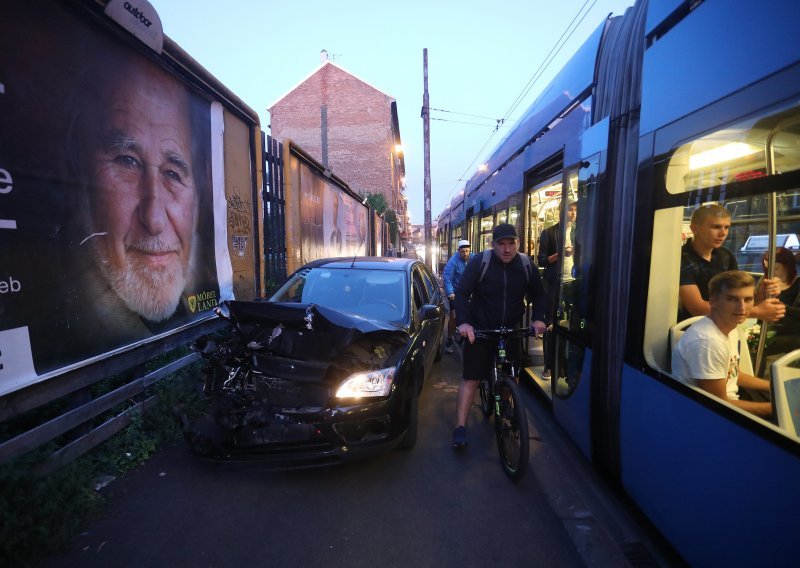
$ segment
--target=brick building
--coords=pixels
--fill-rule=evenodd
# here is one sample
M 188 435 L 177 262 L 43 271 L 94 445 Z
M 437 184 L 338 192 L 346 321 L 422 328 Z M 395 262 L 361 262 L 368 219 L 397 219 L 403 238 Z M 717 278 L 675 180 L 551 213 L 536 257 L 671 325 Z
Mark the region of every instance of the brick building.
M 401 239 L 409 239 L 405 185 L 405 166 L 402 152 L 396 103 L 395 99 L 353 75 L 328 59 L 327 52 L 323 50 L 321 54 L 322 63 L 308 76 L 268 108 L 272 137 L 280 141 L 291 140 L 345 182 L 358 194 L 378 193 L 384 196 L 389 207 L 397 213 Z

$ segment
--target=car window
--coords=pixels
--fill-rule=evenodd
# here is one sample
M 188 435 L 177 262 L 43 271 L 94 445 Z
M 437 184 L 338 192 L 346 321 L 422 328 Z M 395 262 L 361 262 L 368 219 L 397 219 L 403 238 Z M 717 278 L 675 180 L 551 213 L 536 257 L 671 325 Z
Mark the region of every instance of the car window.
M 309 270 L 300 271 L 294 275 L 272 296 L 271 301 L 301 303 L 311 303 L 361 316 L 370 319 L 394 322 L 406 321 L 408 296 L 405 273 L 396 271 L 339 268 L 333 269 L 320 267 Z
M 424 284 L 419 270 L 414 270 L 413 275 L 413 291 L 415 310 L 418 311 L 424 304 L 428 303 L 428 292 Z
M 427 269 L 421 267 L 419 270 L 421 275 L 422 280 L 427 291 L 427 295 L 428 299 L 426 303 L 434 303 L 438 293 L 438 285 L 433 277 Z

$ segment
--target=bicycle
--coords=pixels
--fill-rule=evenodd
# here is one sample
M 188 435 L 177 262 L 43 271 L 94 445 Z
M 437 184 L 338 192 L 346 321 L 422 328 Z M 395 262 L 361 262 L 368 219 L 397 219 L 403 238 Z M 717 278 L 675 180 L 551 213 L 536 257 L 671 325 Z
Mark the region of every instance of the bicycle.
M 497 341 L 497 347 L 492 375 L 488 379 L 480 380 L 479 387 L 481 409 L 485 417 L 494 416 L 496 439 L 503 469 L 510 478 L 517 480 L 523 476 L 527 469 L 529 456 L 529 437 L 527 416 L 516 380 L 518 370 L 513 361 L 509 361 L 506 356 L 506 340 L 530 336 L 533 332 L 527 328 L 512 329 L 507 328 L 474 331 L 475 337 Z

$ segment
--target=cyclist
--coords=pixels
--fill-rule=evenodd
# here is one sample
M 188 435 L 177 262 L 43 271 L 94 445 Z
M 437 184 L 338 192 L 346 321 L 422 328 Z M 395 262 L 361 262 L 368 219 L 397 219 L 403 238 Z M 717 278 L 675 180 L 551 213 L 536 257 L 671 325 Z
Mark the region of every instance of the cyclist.
M 499 224 L 493 230 L 492 253 L 488 258 L 488 265 L 484 267 L 483 255 L 476 255 L 467 265 L 459 285 L 455 291 L 455 304 L 459 334 L 468 340 L 464 347 L 462 383 L 459 388 L 456 425 L 453 435 L 453 447 L 462 448 L 467 444 L 466 433 L 466 420 L 480 379 L 492 373 L 495 345 L 491 340 L 475 339 L 474 329 L 491 329 L 516 326 L 524 314 L 524 300 L 527 295 L 533 306 L 531 327 L 538 336 L 545 332 L 545 311 L 547 304 L 547 294 L 538 272 L 529 260 L 518 252 L 519 243 L 515 227 L 510 224 Z M 509 357 L 519 362 L 521 341 L 513 341 L 507 346 Z
M 455 290 L 460 281 L 468 262 L 473 256 L 470 251 L 471 247 L 469 241 L 463 239 L 458 241 L 457 246 L 457 251 L 447 262 L 443 270 L 443 278 L 445 291 L 449 301 L 450 309 L 450 313 L 448 321 L 448 331 L 445 346 L 445 351 L 452 354 L 452 340 L 456 325 L 456 312 L 454 306 L 455 294 Z

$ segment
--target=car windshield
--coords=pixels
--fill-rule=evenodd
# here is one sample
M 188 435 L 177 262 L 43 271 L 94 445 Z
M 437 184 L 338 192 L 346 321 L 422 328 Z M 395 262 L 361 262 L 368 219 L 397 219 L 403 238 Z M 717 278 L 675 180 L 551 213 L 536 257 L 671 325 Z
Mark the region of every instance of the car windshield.
M 405 272 L 348 268 L 331 268 L 319 267 L 297 271 L 269 300 L 276 302 L 301 303 L 311 303 L 372 319 L 393 322 L 402 322 L 406 320 L 408 295 L 405 283 L 406 277 Z

